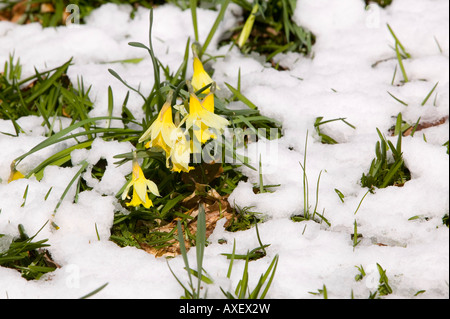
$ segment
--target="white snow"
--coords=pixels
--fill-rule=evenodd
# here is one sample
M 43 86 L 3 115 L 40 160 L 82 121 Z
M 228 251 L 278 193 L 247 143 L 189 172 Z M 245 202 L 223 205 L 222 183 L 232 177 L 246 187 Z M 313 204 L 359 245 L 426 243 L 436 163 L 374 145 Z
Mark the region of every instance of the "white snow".
M 326 286 L 329 298 L 350 298 L 352 290 L 356 298 L 366 298 L 378 288 L 377 262 L 386 270 L 393 293 L 384 298 L 449 298 L 449 230 L 442 222 L 442 217 L 449 212 L 449 157 L 443 144 L 449 140 L 448 122 L 403 138 L 402 151 L 412 177 L 403 187 L 388 187 L 367 195 L 355 215 L 355 210 L 367 190 L 358 183 L 375 156 L 376 128 L 386 134 L 400 111 L 408 122 L 415 123 L 420 116 L 423 121 L 434 122 L 449 114 L 449 2 L 445 0 L 395 0 L 385 10 L 373 4 L 367 9 L 363 0 L 298 0 L 294 18 L 297 23 L 311 30 L 316 37 L 312 58 L 293 53 L 277 55 L 276 60 L 289 70 L 277 71 L 255 55 L 245 56 L 235 47 L 216 48 L 220 33 L 233 26 L 241 17 L 232 14 L 238 11 L 232 4 L 208 50 L 209 54 L 226 56 L 209 63 L 222 94 L 228 94 L 224 82 L 236 85 L 240 68 L 242 93 L 259 107 L 263 115 L 279 120 L 283 125 L 283 137 L 271 143 L 269 152 L 262 140 L 249 152 L 256 167 L 261 153 L 264 184 L 281 184 L 271 193 L 254 194 L 251 187 L 260 180 L 258 172 L 242 167 L 250 181 L 240 183 L 230 197 L 230 202 L 264 214 L 266 220 L 258 226 L 262 242 L 270 245 L 264 258 L 249 263 L 251 288 L 278 253 L 280 260 L 268 298 L 321 298 L 309 293 Z M 96 139 L 90 150 L 77 150 L 72 153 L 73 168 L 47 167 L 41 182 L 31 178 L 7 183 L 11 161 L 45 139 L 45 131 L 38 117 L 25 117 L 18 121 L 27 132 L 16 137 L 0 134 L 0 234 L 7 234 L 0 242 L 0 252 L 18 232 L 17 225 L 22 224 L 29 235 L 34 234 L 51 218 L 61 229 L 54 231 L 47 225 L 35 239 L 48 239 L 50 254 L 61 267 L 37 281 L 27 281 L 15 270 L 0 267 L 0 298 L 78 298 L 106 283 L 109 285 L 93 298 L 179 298 L 184 292 L 170 272 L 165 260 L 132 247 L 122 248 L 108 240 L 114 214 L 118 207 L 114 194 L 123 186 L 131 167 L 114 165 L 114 155 L 130 151 L 133 145 Z M 129 19 L 130 7 L 107 4 L 92 12 L 85 25 L 44 29 L 37 23 L 22 26 L 0 21 L 0 66 L 13 51 L 23 65 L 23 79 L 38 69 L 56 67 L 74 57 L 68 74 L 74 84 L 82 76 L 86 86 L 92 85 L 90 96 L 94 103 L 93 116 L 107 115 L 107 87 L 113 87 L 115 106 L 114 115 L 120 116 L 120 106 L 128 90 L 107 71 L 111 67 L 130 84 L 147 94 L 153 86 L 153 67 L 146 51 L 126 45 L 129 41 L 148 42 L 149 10 L 140 8 L 133 19 Z M 219 222 L 205 251 L 204 268 L 216 283 L 204 286 L 210 298 L 223 298 L 220 287 L 230 291 L 238 284 L 245 262 L 236 260 L 231 279 L 226 278 L 229 262 L 221 253 L 231 253 L 234 239 L 238 254 L 259 246 L 255 229 L 233 233 L 225 231 Z M 182 62 L 187 39 L 194 34 L 190 13 L 167 3 L 154 9 L 153 42 L 157 57 L 175 71 Z M 331 226 L 310 221 L 295 223 L 289 218 L 303 210 L 302 170 L 299 163 L 303 161 L 307 131 L 308 135 L 307 166 L 310 205 L 314 205 L 317 177 L 321 170 L 318 211 L 323 211 Z M 52 214 L 62 193 L 84 159 L 90 164 L 86 177 L 94 190 L 80 193 L 77 203 L 73 203 L 74 185 L 52 219 Z M 399 86 L 402 76 L 399 68 L 393 86 L 391 82 L 397 62 L 388 23 L 412 57 L 404 62 L 410 82 Z M 339 121 L 324 125 L 322 130 L 340 142 L 336 145 L 321 145 L 312 125 L 318 115 L 326 119 L 345 118 L 356 130 Z M 25 172 L 33 168 L 52 154 L 71 145 L 67 143 L 52 146 L 27 158 L 18 168 Z M 198 9 L 200 39 L 205 39 L 218 12 Z M 103 181 L 89 179 L 89 168 L 102 158 L 108 162 Z M 137 118 L 143 118 L 140 97 L 131 92 L 128 106 Z M 178 277 L 187 280 L 182 257 L 176 257 L 168 262 Z M 351 237 L 355 219 L 363 239 L 354 250 Z M 438 80 L 436 106 L 433 95 L 425 106 L 419 105 Z M 15 133 L 11 122 L 0 119 L 0 132 Z M 138 64 L 109 63 L 130 58 L 145 58 Z M 354 278 L 362 264 L 368 276 L 357 283 Z M 408 103 L 407 107 L 394 100 L 387 91 Z M 335 188 L 344 194 L 344 204 L 339 200 Z M 187 253 L 195 265 L 195 249 Z M 29 187 L 25 206 L 22 194 Z M 227 244 L 219 244 L 218 239 L 226 239 Z M 420 289 L 426 292 L 414 297 Z M 395 145 L 396 137 L 388 137 Z M 415 215 L 423 218 L 407 220 Z

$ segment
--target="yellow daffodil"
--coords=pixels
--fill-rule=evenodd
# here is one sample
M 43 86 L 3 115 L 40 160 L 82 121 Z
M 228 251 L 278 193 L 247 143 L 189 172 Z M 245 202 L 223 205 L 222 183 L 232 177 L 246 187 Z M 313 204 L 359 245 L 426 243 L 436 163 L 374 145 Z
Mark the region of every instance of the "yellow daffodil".
M 10 175 L 8 179 L 8 183 L 9 183 L 15 180 L 21 179 L 25 177 L 21 172 L 16 169 L 16 163 L 17 162 L 13 161 L 10 166 L 11 170 L 11 171 Z
M 171 136 L 172 131 L 176 128 L 172 118 L 172 108 L 170 102 L 166 102 L 163 106 L 160 112 L 157 117 L 152 124 L 140 138 L 139 142 L 145 141 L 150 137 L 150 141 L 145 144 L 147 148 L 153 147 L 160 148 L 166 152 L 169 155 L 172 147 Z
M 142 204 L 146 209 L 154 205 L 148 196 L 148 190 L 156 196 L 160 196 L 157 186 L 155 183 L 145 178 L 144 174 L 135 156 L 133 160 L 132 177 L 131 181 L 127 185 L 122 195 L 122 199 L 124 200 L 129 197 L 128 194 L 130 188 L 133 187 L 132 198 L 130 202 L 125 205 L 129 206 L 134 206 L 136 207 Z
M 205 70 L 203 65 L 201 61 L 198 57 L 195 51 L 194 50 L 193 71 L 193 76 L 191 82 L 192 85 L 195 91 L 199 90 L 205 86 L 213 82 L 213 81 L 210 76 Z M 210 88 L 206 88 L 202 93 L 208 94 L 210 92 Z
M 190 158 L 190 144 L 181 128 L 177 128 L 177 130 L 174 130 L 172 134 L 172 138 L 174 141 L 171 151 L 170 156 L 166 159 L 171 161 L 172 165 L 172 171 L 179 172 L 183 171 L 188 172 L 195 167 L 189 166 Z M 168 168 L 170 166 L 167 164 Z
M 14 169 L 11 173 L 9 177 L 8 182 L 9 183 L 15 180 L 21 179 L 25 177 L 20 171 Z
M 194 92 L 190 91 L 189 113 L 186 117 L 186 129 L 193 127 L 194 131 L 194 135 L 199 142 L 204 143 L 211 138 L 216 138 L 216 135 L 211 132 L 210 128 L 221 132 L 230 123 L 226 119 L 214 113 L 214 96 L 215 82 L 211 87 L 212 90 L 201 102 Z M 188 82 L 188 88 L 190 88 L 190 84 Z

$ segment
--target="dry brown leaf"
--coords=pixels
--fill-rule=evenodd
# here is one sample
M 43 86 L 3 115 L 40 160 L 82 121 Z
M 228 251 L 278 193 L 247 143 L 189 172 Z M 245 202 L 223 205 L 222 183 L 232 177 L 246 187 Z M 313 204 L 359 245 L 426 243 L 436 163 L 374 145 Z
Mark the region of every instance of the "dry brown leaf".
M 429 122 L 419 123 L 416 128 L 415 131 L 419 131 L 430 127 L 438 126 L 443 124 L 447 121 L 448 117 L 449 116 L 445 116 L 438 120 L 433 122 Z M 403 136 L 410 136 L 414 129 L 414 126 L 413 126 L 409 128 L 403 133 Z
M 33 8 L 35 8 L 40 4 L 36 3 L 29 3 L 29 0 L 23 0 L 14 5 L 11 12 L 11 17 L 10 21 L 15 23 L 19 21 L 25 13 L 28 7 Z M 28 19 L 26 22 L 29 23 Z
M 230 206 L 227 199 L 229 195 L 221 196 L 215 189 L 211 189 L 205 196 L 196 195 L 195 192 L 185 199 L 183 206 L 187 203 L 194 206 L 184 214 L 192 218 L 187 223 L 189 233 L 195 235 L 197 231 L 197 217 L 199 210 L 199 206 L 203 205 L 205 210 L 206 232 L 206 239 L 213 233 L 218 221 L 225 217 L 227 221 L 225 225 L 229 223 L 233 217 L 233 210 Z M 139 243 L 142 249 L 156 257 L 172 257 L 180 254 L 181 252 L 178 240 L 174 239 L 169 241 L 170 245 L 157 249 L 145 243 Z M 169 223 L 154 229 L 155 232 L 164 232 L 168 233 L 174 231 L 174 234 L 177 234 L 177 220 L 180 218 L 177 218 Z M 191 246 L 191 242 L 185 240 L 185 246 L 188 251 Z
M 42 3 L 40 8 L 40 12 L 43 13 L 51 13 L 55 12 L 55 10 L 52 4 L 50 3 Z

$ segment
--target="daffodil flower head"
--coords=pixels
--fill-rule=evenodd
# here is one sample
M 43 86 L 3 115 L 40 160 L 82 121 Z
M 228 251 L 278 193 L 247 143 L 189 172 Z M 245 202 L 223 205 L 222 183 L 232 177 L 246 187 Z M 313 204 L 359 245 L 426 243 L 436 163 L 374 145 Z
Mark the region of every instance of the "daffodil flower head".
M 14 160 L 11 164 L 11 171 L 10 175 L 8 179 L 8 183 L 9 183 L 15 180 L 21 179 L 25 177 L 21 172 L 16 169 L 16 163 Z
M 186 118 L 186 128 L 188 129 L 192 127 L 194 131 L 194 137 L 203 144 L 211 138 L 216 138 L 216 136 L 211 130 L 221 132 L 229 125 L 229 121 L 222 117 L 214 113 L 214 93 L 215 83 L 213 82 L 211 86 L 212 90 L 201 102 L 197 96 L 196 96 L 191 87 L 189 82 L 187 80 L 187 84 L 190 92 L 189 109 L 189 113 Z
M 194 49 L 193 70 L 193 74 L 192 78 L 191 83 L 195 91 L 197 91 L 201 89 L 205 86 L 213 82 L 209 74 L 205 71 L 204 67 L 195 50 Z M 206 94 L 210 93 L 210 88 L 208 88 L 202 92 Z
M 16 180 L 21 179 L 25 177 L 20 171 L 16 170 L 12 171 L 11 172 L 11 173 L 8 179 L 8 183 L 9 183 Z
M 150 207 L 154 205 L 148 196 L 148 191 L 157 196 L 160 196 L 157 185 L 153 181 L 146 179 L 142 170 L 137 160 L 135 152 L 132 165 L 132 176 L 131 180 L 127 185 L 122 195 L 122 200 L 129 198 L 128 193 L 131 187 L 133 188 L 132 198 L 130 202 L 126 203 L 127 206 L 133 206 L 137 207 L 141 205 L 148 209 Z
M 172 171 L 177 172 L 182 172 L 180 171 L 188 172 L 195 167 L 189 166 L 191 149 L 190 151 L 190 144 L 181 128 L 178 128 L 172 132 L 172 138 L 174 141 L 171 151 L 170 156 L 166 159 L 171 161 L 172 165 Z
M 169 94 L 170 98 L 169 97 L 161 109 L 157 117 L 152 124 L 140 138 L 138 142 L 142 142 L 150 138 L 150 140 L 145 145 L 147 148 L 154 147 L 164 150 L 168 155 L 172 147 L 171 137 L 171 133 L 177 126 L 173 123 L 171 102 L 171 94 Z

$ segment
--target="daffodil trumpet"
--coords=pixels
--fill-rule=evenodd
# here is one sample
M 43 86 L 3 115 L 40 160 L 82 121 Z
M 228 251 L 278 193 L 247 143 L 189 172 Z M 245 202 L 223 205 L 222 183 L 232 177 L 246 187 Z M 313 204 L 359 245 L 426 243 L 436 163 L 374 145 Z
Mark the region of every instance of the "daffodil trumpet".
M 139 139 L 138 142 L 142 142 L 148 139 L 151 139 L 144 145 L 148 148 L 153 147 L 161 149 L 165 151 L 166 155 L 170 153 L 172 146 L 171 135 L 173 130 L 177 128 L 173 121 L 172 112 L 172 108 L 171 104 L 173 93 L 171 90 L 168 95 L 165 103 L 161 109 L 157 117 L 150 126 Z
M 128 194 L 131 187 L 133 187 L 132 197 L 130 202 L 126 203 L 127 206 L 133 206 L 137 207 L 143 205 L 146 209 L 150 208 L 153 204 L 151 200 L 148 196 L 148 192 L 150 192 L 156 196 L 160 196 L 157 185 L 153 181 L 146 179 L 141 167 L 140 166 L 137 159 L 136 152 L 133 152 L 132 171 L 132 175 L 131 179 L 125 188 L 122 194 L 122 201 L 130 198 Z
M 195 138 L 203 144 L 211 138 L 216 138 L 217 136 L 210 130 L 215 130 L 219 132 L 223 131 L 229 124 L 228 120 L 214 113 L 214 102 L 215 82 L 212 82 L 210 92 L 201 102 L 194 92 L 192 87 L 189 81 L 186 82 L 190 93 L 189 108 L 189 114 L 185 117 L 186 125 L 186 129 L 193 128 Z

